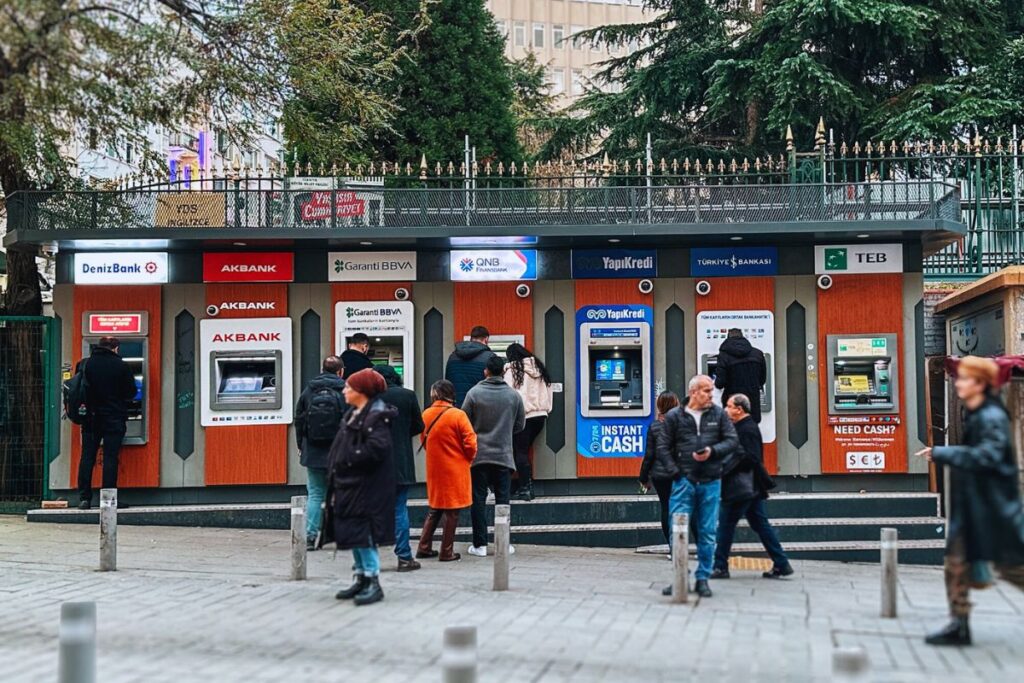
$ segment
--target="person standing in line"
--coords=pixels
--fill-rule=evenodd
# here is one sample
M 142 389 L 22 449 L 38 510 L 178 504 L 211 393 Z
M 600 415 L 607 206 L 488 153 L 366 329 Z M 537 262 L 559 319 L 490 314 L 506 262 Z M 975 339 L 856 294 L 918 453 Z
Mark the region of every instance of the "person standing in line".
M 307 489 L 306 532 L 307 550 L 316 550 L 316 540 L 322 524 L 322 506 L 327 492 L 328 458 L 329 451 L 340 427 L 342 418 L 347 408 L 343 394 L 345 383 L 342 379 L 343 364 L 337 356 L 332 355 L 325 358 L 322 365 L 322 372 L 311 380 L 298 399 L 294 418 L 296 440 L 300 453 L 300 463 L 307 470 Z
M 669 514 L 686 513 L 696 522 L 698 565 L 695 575 L 695 591 L 703 598 L 713 597 L 708 582 L 712 571 L 720 505 L 722 466 L 724 460 L 738 447 L 738 439 L 732 423 L 721 408 L 713 403 L 714 384 L 710 377 L 698 374 L 688 382 L 688 400 L 686 404 L 669 411 L 657 440 L 660 459 L 674 459 L 680 474 L 674 482 L 670 497 Z M 664 595 L 671 595 L 671 585 L 662 590 Z
M 513 441 L 515 464 L 518 477 L 518 487 L 515 497 L 519 500 L 528 501 L 534 499 L 532 468 L 529 457 L 529 451 L 541 431 L 552 408 L 551 379 L 543 362 L 521 344 L 515 343 L 509 345 L 506 351 L 507 362 L 504 367 L 504 381 L 518 392 L 524 403 L 526 420 L 524 429 L 516 434 Z
M 504 363 L 500 357 L 493 355 L 488 359 L 485 371 L 486 378 L 468 392 L 462 407 L 477 435 L 477 453 L 471 466 L 472 496 L 471 518 L 473 531 L 473 541 L 467 552 L 483 558 L 487 553 L 486 501 L 489 489 L 493 491 L 497 505 L 509 504 L 511 472 L 515 469 L 513 450 L 513 436 L 525 428 L 525 408 L 519 394 L 504 382 Z M 510 546 L 509 553 L 514 552 L 514 547 Z
M 394 551 L 398 559 L 397 572 L 406 572 L 419 569 L 421 565 L 413 557 L 410 542 L 410 524 L 408 508 L 408 494 L 410 486 L 416 483 L 412 438 L 422 433 L 424 426 L 418 399 L 415 392 L 402 386 L 402 378 L 391 365 L 382 365 L 374 368 L 386 381 L 387 389 L 381 396 L 384 402 L 396 408 L 397 416 L 391 421 L 391 432 L 396 473 L 395 529 L 396 541 Z
M 950 483 L 945 562 L 945 581 L 951 616 L 950 624 L 926 637 L 926 644 L 941 646 L 971 646 L 969 590 L 973 582 L 988 583 L 987 562 L 993 562 L 1000 577 L 1024 591 L 1024 507 L 1021 500 L 1019 464 L 1011 442 L 1011 423 L 1008 413 L 996 394 L 1000 370 L 994 360 L 968 355 L 959 361 L 955 388 L 964 408 L 964 444 L 924 448 L 916 454 L 950 468 Z
M 354 334 L 348 339 L 347 348 L 341 355 L 341 360 L 344 366 L 343 379 L 347 379 L 357 372 L 366 369 L 373 369 L 373 364 L 368 355 L 367 356 L 370 346 L 369 337 L 364 333 L 359 332 Z
M 739 328 L 728 329 L 727 337 L 720 346 L 715 373 L 715 386 L 722 390 L 722 401 L 723 407 L 731 395 L 741 393 L 747 396 L 751 403 L 751 416 L 755 423 L 761 423 L 761 394 L 767 379 L 767 366 L 765 357 L 762 351 L 752 346 Z
M 678 469 L 673 458 L 661 458 L 658 453 L 657 440 L 662 431 L 666 414 L 674 408 L 679 406 L 679 398 L 674 392 L 666 391 L 658 396 L 656 402 L 656 417 L 648 429 L 645 454 L 641 464 L 639 479 L 641 485 L 649 491 L 653 487 L 658 495 L 662 529 L 667 543 L 671 543 L 671 526 L 669 512 L 669 500 L 674 480 L 678 475 Z
M 458 342 L 447 360 L 445 371 L 445 378 L 453 383 L 456 393 L 456 407 L 461 407 L 469 390 L 485 379 L 485 368 L 489 360 L 497 355 L 488 346 L 490 334 L 487 328 L 482 326 L 475 326 L 470 333 L 470 340 Z
M 77 482 L 80 495 L 79 509 L 90 510 L 92 497 L 92 475 L 99 449 L 103 448 L 102 477 L 102 488 L 117 489 L 120 450 L 126 433 L 129 403 L 139 391 L 131 367 L 119 356 L 119 340 L 114 337 L 102 337 L 93 348 L 89 358 L 78 363 L 78 372 L 82 372 L 87 383 L 86 396 L 87 416 L 81 426 L 82 451 L 78 471 Z
M 354 558 L 354 580 L 351 586 L 338 592 L 336 598 L 342 600 L 352 599 L 356 605 L 367 605 L 383 600 L 384 594 L 379 582 L 380 564 L 378 546 L 393 544 L 395 539 L 395 477 L 390 424 L 399 412 L 380 398 L 387 388 L 383 376 L 370 369 L 365 369 L 350 376 L 344 388 L 344 397 L 349 406 L 330 451 L 329 459 L 330 483 L 329 504 L 332 514 L 333 541 L 339 550 L 352 550 Z
M 437 557 L 442 563 L 461 560 L 461 554 L 454 552 L 454 541 L 460 510 L 472 504 L 472 490 L 470 466 L 477 452 L 477 437 L 466 414 L 454 406 L 455 388 L 449 380 L 439 380 L 431 386 L 431 405 L 422 413 L 426 429 L 420 436 L 421 446 L 426 452 L 426 480 L 429 509 L 424 524 L 416 556 L 421 559 Z M 439 522 L 442 526 L 442 539 L 439 553 L 433 549 L 433 537 Z
M 746 518 L 750 527 L 758 536 L 773 562 L 773 568 L 761 575 L 765 578 L 779 578 L 792 575 L 794 571 L 767 516 L 765 504 L 770 477 L 764 467 L 762 435 L 759 428 L 750 415 L 751 400 L 743 394 L 733 394 L 726 403 L 725 412 L 734 424 L 739 442 L 739 447 L 723 466 L 720 520 L 717 533 L 714 568 L 710 579 L 730 579 L 728 561 L 736 527 L 741 518 Z

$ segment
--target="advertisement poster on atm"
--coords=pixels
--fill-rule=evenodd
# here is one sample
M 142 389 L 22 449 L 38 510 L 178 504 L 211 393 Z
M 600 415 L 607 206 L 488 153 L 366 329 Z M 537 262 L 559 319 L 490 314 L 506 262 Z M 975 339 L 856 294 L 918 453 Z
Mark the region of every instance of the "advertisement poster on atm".
M 579 386 L 580 378 L 577 372 L 576 413 L 577 452 L 581 457 L 594 458 L 643 458 L 647 435 L 652 416 L 636 417 L 584 417 L 581 402 L 588 393 Z M 576 348 L 577 358 L 583 358 L 580 342 L 585 325 L 612 323 L 621 324 L 620 337 L 631 323 L 646 323 L 646 344 L 652 344 L 653 308 L 643 305 L 601 305 L 581 307 L 576 313 Z M 617 366 L 613 360 L 599 362 L 594 369 L 594 377 L 618 378 L 617 372 L 624 374 L 624 368 Z M 653 404 L 653 386 L 652 377 L 649 370 L 646 380 L 651 403 Z

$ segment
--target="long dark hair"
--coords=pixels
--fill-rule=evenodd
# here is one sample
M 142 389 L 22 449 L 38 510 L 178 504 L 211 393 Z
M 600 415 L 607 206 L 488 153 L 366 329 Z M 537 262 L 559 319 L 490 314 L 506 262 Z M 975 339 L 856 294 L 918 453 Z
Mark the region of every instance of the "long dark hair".
M 514 384 L 517 388 L 522 387 L 525 376 L 524 360 L 533 358 L 536 367 L 546 385 L 551 385 L 551 378 L 543 362 L 524 346 L 518 343 L 511 343 L 506 350 L 506 357 L 512 369 Z

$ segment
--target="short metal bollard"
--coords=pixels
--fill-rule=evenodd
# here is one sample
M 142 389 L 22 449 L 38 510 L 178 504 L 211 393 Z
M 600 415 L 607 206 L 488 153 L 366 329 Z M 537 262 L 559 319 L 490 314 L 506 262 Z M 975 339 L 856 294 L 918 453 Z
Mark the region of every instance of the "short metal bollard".
M 673 575 L 672 594 L 672 603 L 688 603 L 688 567 L 689 545 L 689 516 L 684 513 L 675 513 L 673 517 L 672 535 L 673 539 L 672 550 Z
M 115 571 L 117 567 L 117 488 L 101 489 L 99 513 L 100 519 L 100 571 Z
M 495 520 L 494 527 L 495 549 L 493 584 L 493 591 L 506 591 L 509 587 L 509 578 L 510 514 L 511 506 L 507 504 L 495 505 Z
M 307 496 L 292 496 L 291 501 L 291 522 L 290 526 L 291 532 L 291 580 L 305 580 L 307 576 L 306 520 L 306 514 Z
M 59 631 L 58 683 L 96 683 L 96 606 L 94 602 L 68 602 L 61 605 Z
M 898 579 L 898 531 L 894 528 L 881 528 L 881 618 L 896 618 L 898 597 L 897 589 Z
M 844 647 L 833 650 L 832 661 L 832 681 L 868 681 L 870 674 L 870 665 L 867 653 L 862 647 Z
M 477 679 L 477 630 L 475 626 L 453 626 L 445 628 L 441 662 L 443 683 L 475 683 Z

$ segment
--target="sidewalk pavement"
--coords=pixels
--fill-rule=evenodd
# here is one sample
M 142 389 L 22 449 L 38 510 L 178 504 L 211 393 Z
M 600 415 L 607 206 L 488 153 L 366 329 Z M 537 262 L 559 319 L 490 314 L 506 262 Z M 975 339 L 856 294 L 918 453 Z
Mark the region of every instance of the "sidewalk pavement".
M 879 619 L 880 582 L 878 565 L 798 562 L 792 579 L 771 582 L 754 572 L 734 572 L 731 580 L 713 582 L 714 598 L 674 606 L 659 591 L 671 579 L 671 564 L 663 558 L 620 550 L 519 546 L 512 560 L 510 592 L 491 593 L 492 560 L 465 556 L 460 563 L 425 562 L 421 571 L 397 575 L 392 551 L 382 548 L 384 603 L 360 608 L 334 600 L 333 593 L 349 581 L 349 553 L 311 552 L 308 582 L 289 582 L 289 532 L 199 528 L 119 527 L 117 573 L 98 573 L 98 532 L 96 526 L 31 524 L 14 517 L 0 517 L 0 679 L 7 681 L 56 681 L 58 616 L 62 601 L 97 601 L 99 676 L 103 682 L 264 681 L 439 681 L 442 632 L 446 625 L 469 624 L 478 626 L 480 682 L 505 681 L 829 681 L 833 648 L 858 645 L 868 649 L 874 681 L 1024 681 L 1024 595 L 1006 584 L 975 594 L 974 648 L 937 650 L 921 643 L 924 632 L 943 623 L 946 613 L 940 568 L 900 567 L 899 620 Z

